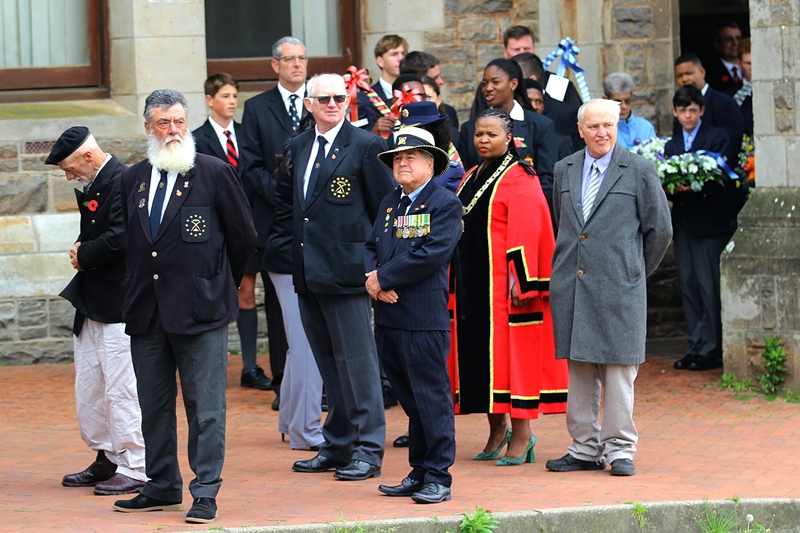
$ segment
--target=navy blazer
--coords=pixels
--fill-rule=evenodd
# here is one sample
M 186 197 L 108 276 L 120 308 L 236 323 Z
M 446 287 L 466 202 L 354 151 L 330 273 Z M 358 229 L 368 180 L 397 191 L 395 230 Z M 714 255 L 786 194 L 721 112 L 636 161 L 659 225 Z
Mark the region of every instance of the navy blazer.
M 85 270 L 77 272 L 60 296 L 71 302 L 76 310 L 73 328 L 74 335 L 79 335 L 85 317 L 101 323 L 122 323 L 122 307 L 125 285 L 125 254 L 126 236 L 124 230 L 121 201 L 120 184 L 121 175 L 127 167 L 113 155 L 95 178 L 88 193 L 75 188 L 75 193 L 81 218 L 80 223 L 80 233 L 76 241 L 82 242 L 77 251 L 78 264 Z M 97 209 L 91 210 L 89 204 L 96 201 Z
M 525 160 L 529 155 L 533 160 L 533 166 L 538 174 L 542 189 L 552 211 L 553 176 L 555 163 L 558 161 L 559 141 L 556 137 L 554 124 L 552 120 L 535 112 L 524 109 L 525 121 L 514 120 L 514 137 L 520 137 L 524 139 L 526 147 L 516 148 L 521 160 Z M 462 125 L 457 149 L 462 160 L 464 167 L 467 171 L 481 162 L 474 144 L 475 126 L 475 120 L 471 119 Z
M 321 168 L 314 190 L 309 192 L 308 202 L 303 195 L 303 180 L 316 134 L 316 129 L 308 130 L 295 137 L 289 144 L 293 159 L 290 183 L 291 187 L 280 196 L 282 218 L 290 217 L 293 230 L 292 251 L 292 270 L 296 292 L 303 293 L 307 290 L 321 294 L 365 294 L 363 263 L 363 247 L 377 214 L 382 198 L 395 187 L 389 169 L 378 161 L 377 155 L 386 150 L 386 143 L 382 138 L 354 127 L 345 120 Z
M 374 303 L 376 325 L 405 330 L 450 331 L 450 321 L 448 309 L 448 267 L 454 250 L 461 236 L 462 204 L 454 193 L 438 185 L 431 179 L 407 210 L 408 215 L 430 214 L 430 232 L 422 237 L 398 238 L 391 224 L 400 200 L 402 188 L 398 188 L 386 196 L 380 206 L 379 213 L 364 249 L 364 268 L 366 273 L 377 269 L 378 280 L 383 290 L 394 290 L 399 298 L 393 305 L 379 300 Z
M 258 248 L 264 248 L 270 228 L 273 222 L 275 205 L 275 187 L 274 175 L 277 164 L 276 157 L 282 153 L 284 142 L 294 135 L 291 119 L 277 87 L 250 98 L 245 103 L 241 134 L 238 139 L 240 154 L 240 165 L 242 177 L 252 192 L 250 197 L 256 229 L 258 233 Z M 301 102 L 302 118 L 307 112 Z
M 122 198 L 123 218 L 128 237 L 126 261 L 128 286 L 124 302 L 123 316 L 128 335 L 144 334 L 157 311 L 165 330 L 170 333 L 192 335 L 227 325 L 238 316 L 237 288 L 244 274 L 245 265 L 256 244 L 256 235 L 249 206 L 239 179 L 232 166 L 213 157 L 197 154 L 194 169 L 178 177 L 167 204 L 158 233 L 153 241 L 150 234 L 148 201 L 152 167 L 147 159 L 126 170 L 122 177 Z
M 672 215 L 673 226 L 682 225 L 692 234 L 699 237 L 730 234 L 736 229 L 736 215 L 731 216 L 729 205 L 729 196 L 736 193 L 736 182 L 724 176 L 724 186 L 714 182 L 706 183 L 701 191 L 676 193 L 667 196 L 673 202 Z M 711 126 L 708 121 L 703 120 L 691 148 L 691 152 L 702 150 L 719 153 L 726 157 L 729 162 L 733 157 L 727 134 L 724 130 Z M 685 153 L 683 137 L 681 133 L 668 140 L 663 152 L 666 157 Z

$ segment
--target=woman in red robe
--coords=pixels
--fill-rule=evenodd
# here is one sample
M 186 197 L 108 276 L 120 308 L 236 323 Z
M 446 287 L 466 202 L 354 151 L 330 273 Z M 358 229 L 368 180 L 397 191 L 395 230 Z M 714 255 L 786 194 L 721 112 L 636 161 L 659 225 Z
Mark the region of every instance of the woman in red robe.
M 542 413 L 565 412 L 568 372 L 565 362 L 555 360 L 548 291 L 554 242 L 550 213 L 535 170 L 519 160 L 513 141 L 513 120 L 502 110 L 491 108 L 482 113 L 476 122 L 474 142 L 483 163 L 468 171 L 457 193 L 464 206 L 464 232 L 451 263 L 451 301 L 454 319 L 451 340 L 450 369 L 456 413 L 488 413 L 490 434 L 484 451 L 475 456 L 474 460 L 495 460 L 507 443 L 506 454 L 495 464 L 510 465 L 533 461 L 536 438 L 531 431 L 529 421 Z

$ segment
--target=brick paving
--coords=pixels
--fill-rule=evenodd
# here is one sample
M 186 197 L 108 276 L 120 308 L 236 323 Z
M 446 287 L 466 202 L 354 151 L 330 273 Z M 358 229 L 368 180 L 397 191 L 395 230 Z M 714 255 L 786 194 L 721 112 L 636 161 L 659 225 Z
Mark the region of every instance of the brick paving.
M 87 467 L 94 455 L 81 441 L 76 423 L 72 365 L 0 367 L 0 531 L 202 531 L 210 528 L 256 526 L 457 515 L 478 506 L 498 512 L 622 503 L 760 497 L 800 498 L 800 455 L 796 451 L 800 437 L 800 405 L 754 398 L 744 400 L 718 389 L 714 383 L 722 371 L 692 372 L 672 370 L 671 361 L 681 357 L 682 342 L 651 343 L 637 382 L 636 421 L 640 431 L 640 445 L 636 458 L 637 476 L 617 479 L 604 472 L 550 473 L 544 469 L 545 460 L 562 456 L 569 441 L 562 414 L 545 417 L 531 423 L 538 440 L 535 464 L 502 468 L 469 459 L 484 445 L 488 427 L 482 414 L 457 417 L 457 450 L 452 501 L 433 506 L 416 505 L 409 499 L 384 497 L 375 489 L 379 483 L 396 483 L 407 473 L 406 450 L 391 448 L 391 441 L 404 431 L 405 417 L 398 406 L 387 411 L 387 450 L 381 479 L 360 482 L 335 481 L 330 474 L 303 474 L 291 472 L 292 461 L 312 457 L 312 452 L 292 451 L 277 431 L 277 413 L 269 409 L 274 393 L 239 388 L 240 357 L 231 355 L 229 368 L 227 456 L 219 498 L 220 516 L 212 525 L 186 525 L 183 512 L 123 514 L 112 511 L 113 496 L 93 496 L 91 488 L 66 488 L 59 485 L 62 475 Z M 185 419 L 179 414 L 181 462 L 186 485 L 192 476 L 185 455 Z M 184 506 L 187 511 L 192 497 L 184 490 Z

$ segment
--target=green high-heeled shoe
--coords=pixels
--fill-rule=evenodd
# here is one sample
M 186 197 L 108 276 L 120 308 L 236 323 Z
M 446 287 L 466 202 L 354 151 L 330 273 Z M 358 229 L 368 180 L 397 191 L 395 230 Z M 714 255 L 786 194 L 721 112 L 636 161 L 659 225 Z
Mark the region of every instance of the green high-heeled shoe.
M 506 466 L 519 465 L 525 463 L 535 463 L 534 447 L 537 442 L 537 437 L 533 434 L 532 434 L 528 445 L 521 457 L 517 458 L 506 456 L 503 457 L 495 463 L 498 466 Z
M 505 437 L 497 449 L 489 452 L 485 451 L 481 452 L 473 457 L 473 460 L 478 461 L 483 461 L 494 460 L 498 458 L 501 450 L 510 442 L 512 434 L 512 430 L 509 428 L 506 433 Z

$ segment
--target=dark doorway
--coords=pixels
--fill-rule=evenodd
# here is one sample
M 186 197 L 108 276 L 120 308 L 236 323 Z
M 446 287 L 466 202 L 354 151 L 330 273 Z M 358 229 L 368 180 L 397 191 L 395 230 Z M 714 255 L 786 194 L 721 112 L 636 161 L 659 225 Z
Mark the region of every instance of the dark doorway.
M 732 20 L 738 23 L 744 37 L 749 37 L 750 33 L 749 20 L 749 0 L 680 0 L 680 41 L 681 53 L 692 52 L 699 56 L 704 63 L 708 60 L 716 57 L 716 52 L 714 48 L 714 39 L 717 27 L 723 20 Z

